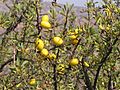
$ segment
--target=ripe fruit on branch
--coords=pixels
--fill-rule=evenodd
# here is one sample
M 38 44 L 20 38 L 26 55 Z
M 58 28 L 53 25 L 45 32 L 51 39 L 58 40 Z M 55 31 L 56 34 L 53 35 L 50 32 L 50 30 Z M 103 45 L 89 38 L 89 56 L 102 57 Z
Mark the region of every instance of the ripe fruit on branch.
M 35 85 L 36 83 L 36 78 L 35 80 L 34 78 L 30 80 L 29 83 L 31 85 Z
M 45 49 L 42 49 L 40 53 L 41 53 L 41 55 L 46 57 L 46 55 L 47 57 L 49 53 L 47 49 L 43 48 Z
M 43 15 L 42 17 L 42 21 L 47 21 L 48 23 L 49 19 L 48 15 Z
M 43 15 L 42 17 L 41 24 L 40 22 L 41 27 L 42 27 L 46 29 L 50 29 L 51 28 L 51 24 L 49 23 L 49 19 L 48 15 Z
M 69 37 L 71 38 L 69 39 L 76 39 L 78 36 L 75 32 L 71 32 Z
M 72 58 L 74 59 L 71 59 L 69 63 L 70 63 L 71 67 L 72 66 L 78 65 L 79 61 L 77 58 Z
M 52 39 L 54 44 L 57 46 L 59 46 L 63 44 L 63 42 L 62 38 L 58 37 L 55 37 Z
M 35 42 L 36 47 L 40 52 L 44 47 L 44 43 L 41 39 L 37 38 Z
M 73 39 L 72 42 L 73 45 L 75 45 L 79 42 L 78 41 L 77 39 Z
M 40 26 L 41 24 L 41 27 L 48 29 L 52 28 L 51 27 L 51 24 L 47 21 L 41 21 Z
M 49 54 L 48 57 L 51 61 L 52 60 L 56 59 L 56 55 L 53 53 L 51 54 Z

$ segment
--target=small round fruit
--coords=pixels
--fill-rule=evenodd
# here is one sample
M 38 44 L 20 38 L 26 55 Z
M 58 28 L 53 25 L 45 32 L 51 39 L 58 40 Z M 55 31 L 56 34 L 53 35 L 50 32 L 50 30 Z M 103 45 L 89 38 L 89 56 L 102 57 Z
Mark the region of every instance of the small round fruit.
M 89 64 L 88 63 L 84 61 L 84 66 L 89 67 Z
M 56 59 L 56 55 L 53 53 L 51 55 L 50 53 L 48 57 L 51 61 L 52 60 Z
M 58 72 L 64 72 L 65 68 L 64 64 L 58 64 L 57 69 Z
M 35 80 L 34 78 L 30 80 L 29 84 L 31 85 L 35 85 L 36 83 L 36 78 Z
M 53 43 L 58 46 L 61 46 L 59 45 L 63 44 L 63 40 L 59 37 L 54 37 L 53 39 Z
M 40 22 L 41 27 L 42 27 L 46 29 L 50 29 L 51 28 L 51 24 L 47 21 L 41 21 L 41 24 Z
M 47 21 L 48 23 L 49 19 L 48 15 L 43 15 L 42 17 L 42 21 Z
M 70 60 L 70 65 L 73 66 L 78 65 L 79 62 L 77 58 L 74 58 Z
M 41 55 L 44 56 L 48 56 L 49 53 L 47 49 L 46 50 L 45 48 L 41 50 Z
M 38 50 L 42 50 L 44 47 L 44 43 L 41 39 L 37 38 L 35 42 L 36 47 Z
M 76 39 L 72 40 L 72 44 L 76 45 L 77 43 L 78 45 L 78 41 L 79 40 Z
M 71 32 L 69 37 L 71 38 L 69 39 L 76 39 L 77 37 L 77 35 L 73 32 Z

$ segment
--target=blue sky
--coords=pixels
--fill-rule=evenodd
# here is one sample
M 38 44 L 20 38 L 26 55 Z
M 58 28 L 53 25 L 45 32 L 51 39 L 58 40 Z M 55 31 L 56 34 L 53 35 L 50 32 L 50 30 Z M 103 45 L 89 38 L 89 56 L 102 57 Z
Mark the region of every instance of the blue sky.
M 65 4 L 67 2 L 71 4 L 74 3 L 75 6 L 84 6 L 86 1 L 88 0 L 57 0 L 58 3 Z M 103 0 L 95 0 L 93 1 L 101 2 Z M 42 0 L 45 1 L 54 1 L 52 0 Z

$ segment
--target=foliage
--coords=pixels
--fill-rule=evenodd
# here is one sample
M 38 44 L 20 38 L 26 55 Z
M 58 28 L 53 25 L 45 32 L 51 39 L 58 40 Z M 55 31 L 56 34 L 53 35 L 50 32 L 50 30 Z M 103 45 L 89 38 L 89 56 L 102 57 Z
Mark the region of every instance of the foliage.
M 13 0 L 12 2 L 13 6 L 5 5 L 9 8 L 9 12 L 0 12 L 0 28 L 6 30 L 0 34 L 0 89 L 14 90 L 18 89 L 33 90 L 80 90 L 105 90 L 120 89 L 120 45 L 119 41 L 120 37 L 120 9 L 118 3 L 110 0 L 103 0 L 103 5 L 97 6 L 98 3 L 90 1 L 86 3 L 87 7 L 76 12 L 74 6 L 69 4 L 63 5 L 59 5 L 56 0 L 50 4 L 48 11 L 45 10 L 45 6 L 41 0 L 18 0 L 20 1 Z M 42 45 L 38 42 L 42 42 L 44 50 L 36 49 Z M 75 65 L 70 65 L 70 61 L 74 58 L 78 61 L 73 61 Z M 37 42 L 37 46 L 35 41 L 39 39 L 42 41 Z M 43 20 L 45 22 L 42 25 L 40 24 Z M 4 4 L 8 0 L 3 0 Z

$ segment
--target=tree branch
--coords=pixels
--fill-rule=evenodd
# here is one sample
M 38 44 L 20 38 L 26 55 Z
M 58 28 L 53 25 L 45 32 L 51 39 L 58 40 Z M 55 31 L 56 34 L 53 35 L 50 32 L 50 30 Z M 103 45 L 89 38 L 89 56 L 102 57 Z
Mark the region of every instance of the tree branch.
M 87 72 L 87 68 L 85 68 L 84 63 L 83 65 L 84 61 L 82 58 L 82 65 L 83 71 L 85 78 L 85 83 L 87 86 L 88 90 L 93 90 L 92 87 L 91 80 L 90 82 L 89 76 Z
M 7 65 L 13 61 L 15 60 L 12 58 L 6 61 L 6 62 L 2 64 L 0 68 L 0 72 L 2 72 L 3 68 Z M 24 60 L 29 61 L 33 63 L 34 63 L 34 61 L 29 59 L 24 58 L 20 58 L 20 60 Z M 15 61 L 17 59 L 16 57 Z
M 37 23 L 36 26 L 38 30 L 38 36 L 40 34 L 41 30 L 41 28 L 39 24 L 40 24 L 39 13 L 38 5 L 36 5 L 40 2 L 36 1 L 35 7 L 36 9 L 36 13 L 37 17 L 36 15 L 37 19 Z
M 118 40 L 118 36 L 114 41 L 112 45 L 109 46 L 111 47 L 109 47 L 107 52 L 106 52 L 101 60 L 101 61 L 98 67 L 97 72 L 95 77 L 93 86 L 94 90 L 96 90 L 97 81 L 98 79 L 101 68 L 103 65 L 107 60 L 107 59 L 112 51 L 113 47 L 116 43 Z

